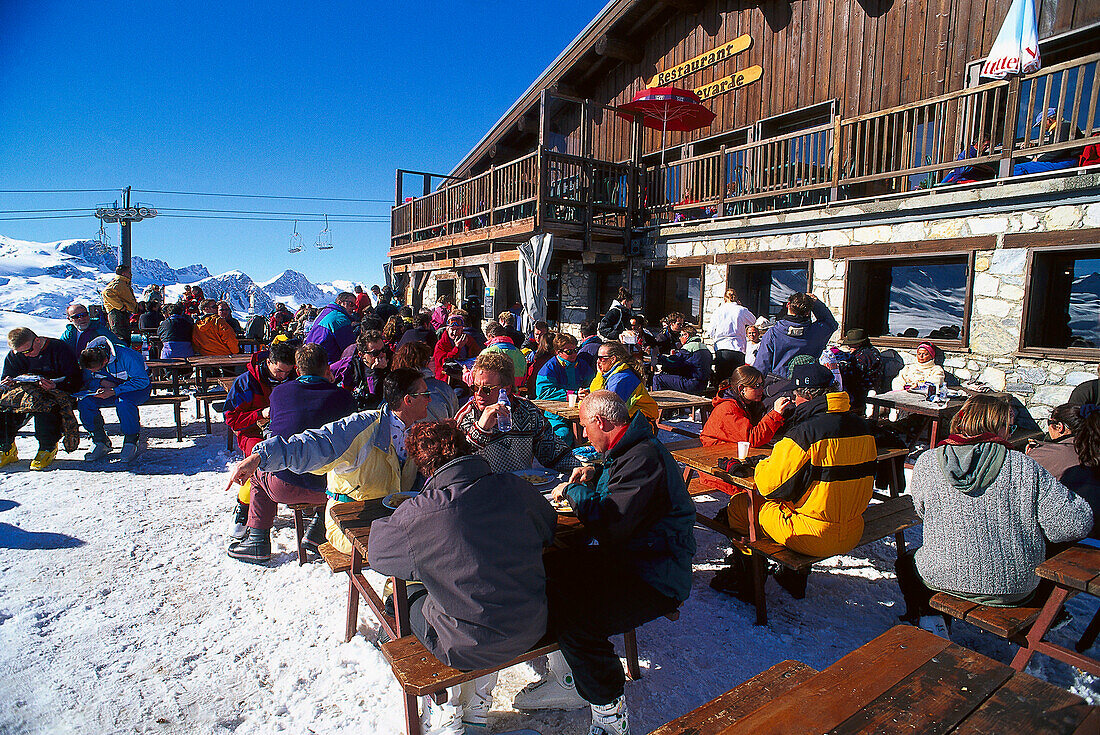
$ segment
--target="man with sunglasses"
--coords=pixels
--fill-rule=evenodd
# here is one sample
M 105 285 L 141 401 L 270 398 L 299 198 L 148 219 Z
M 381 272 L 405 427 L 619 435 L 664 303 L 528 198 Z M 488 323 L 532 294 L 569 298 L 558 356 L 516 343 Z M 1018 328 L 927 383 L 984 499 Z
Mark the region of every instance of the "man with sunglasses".
M 543 400 L 567 401 L 569 392 L 576 392 L 589 386 L 595 374 L 594 368 L 586 361 L 578 360 L 578 342 L 574 336 L 562 333 L 554 337 L 555 357 L 544 363 L 536 378 L 536 398 Z M 556 435 L 572 447 L 573 435 L 571 424 L 558 416 L 549 412 L 545 412 L 546 417 Z
M 69 394 L 81 389 L 83 378 L 75 356 L 61 340 L 37 336 L 31 329 L 23 327 L 11 330 L 8 335 L 9 350 L 0 375 L 0 387 L 7 389 L 13 388 L 18 384 L 15 379 L 21 376 L 38 376 L 37 385 L 44 390 L 59 390 Z M 14 442 L 16 434 L 30 416 L 34 416 L 36 437 L 40 449 L 29 467 L 33 470 L 44 470 L 52 463 L 58 450 L 58 443 L 62 435 L 61 416 L 57 410 L 35 412 L 28 414 L 0 409 L 0 468 L 18 461 L 18 452 Z
M 359 334 L 356 341 L 356 350 L 347 362 L 340 380 L 340 385 L 354 396 L 359 411 L 379 408 L 383 401 L 382 388 L 384 380 L 390 369 L 391 352 L 384 340 L 382 333 L 377 330 L 368 330 Z M 332 367 L 336 372 L 336 363 Z
M 105 337 L 116 345 L 125 346 L 114 333 L 98 320 L 91 316 L 87 307 L 80 303 L 73 303 L 66 310 L 67 318 L 69 322 L 60 338 L 73 353 L 74 357 L 79 355 L 88 345 L 91 341 L 100 336 Z
M 477 454 L 485 459 L 494 472 L 508 472 L 531 468 L 535 459 L 543 466 L 568 474 L 580 464 L 571 451 L 571 446 L 555 434 L 542 411 L 530 401 L 514 394 L 514 369 L 511 359 L 499 352 L 487 352 L 478 356 L 471 371 L 471 387 L 474 394 L 456 416 L 456 421 L 473 445 Z M 497 423 L 502 408 L 499 401 L 502 390 L 508 395 L 511 415 L 511 429 L 502 432 Z

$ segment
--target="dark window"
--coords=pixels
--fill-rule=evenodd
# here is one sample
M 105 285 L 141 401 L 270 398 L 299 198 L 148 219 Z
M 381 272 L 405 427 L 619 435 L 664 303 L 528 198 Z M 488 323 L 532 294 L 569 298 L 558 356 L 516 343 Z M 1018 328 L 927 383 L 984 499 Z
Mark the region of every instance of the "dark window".
M 561 271 L 552 269 L 548 272 L 547 287 L 547 306 L 546 321 L 551 324 L 556 324 L 560 322 L 561 294 Z
M 1024 346 L 1060 349 L 1094 349 L 1100 347 L 1100 249 L 1034 254 L 1031 269 L 1027 319 L 1024 330 Z
M 454 301 L 456 294 L 456 280 L 452 278 L 437 280 L 436 287 L 437 297 L 448 296 Z
M 966 304 L 970 268 L 969 255 L 897 260 L 849 261 L 845 328 L 865 328 L 871 337 L 927 338 L 952 341 L 965 339 L 967 309 Z
M 808 262 L 790 262 L 753 265 L 737 265 L 729 267 L 727 282 L 737 292 L 739 301 L 755 315 L 774 317 L 784 312 L 787 299 L 794 292 L 808 292 L 810 273 Z
M 680 312 L 686 315 L 688 319 L 696 324 L 700 324 L 702 316 L 702 268 L 692 267 L 655 270 L 648 272 L 644 313 L 651 329 L 660 324 L 660 320 L 671 312 Z
M 835 101 L 829 101 L 768 118 L 759 121 L 757 140 L 762 140 L 783 135 L 818 126 L 832 121 L 835 108 Z

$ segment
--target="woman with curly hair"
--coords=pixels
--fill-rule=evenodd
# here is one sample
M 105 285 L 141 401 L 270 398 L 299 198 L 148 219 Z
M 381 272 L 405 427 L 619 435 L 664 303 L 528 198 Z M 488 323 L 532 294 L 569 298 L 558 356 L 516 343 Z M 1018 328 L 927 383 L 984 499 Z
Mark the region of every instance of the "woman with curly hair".
M 1079 411 L 1080 421 L 1074 432 L 1073 441 L 1079 464 L 1064 471 L 1060 479 L 1069 489 L 1084 498 L 1092 509 L 1094 522 L 1089 538 L 1100 539 L 1100 489 L 1100 406 L 1089 404 L 1072 407 Z M 1051 417 L 1052 422 L 1062 407 L 1058 407 Z
M 408 455 L 428 480 L 420 494 L 402 503 L 391 516 L 372 522 L 368 553 L 374 572 L 420 583 L 408 587 L 409 620 L 414 635 L 443 663 L 464 671 L 498 667 L 530 649 L 545 635 L 547 616 L 542 549 L 551 543 L 558 516 L 534 485 L 510 473 L 494 474 L 484 459 L 473 454 L 469 442 L 454 420 L 418 423 L 410 428 L 406 442 Z M 461 732 L 464 725 L 485 727 L 497 677 L 495 673 L 452 688 L 443 706 L 426 697 L 424 709 L 429 731 Z

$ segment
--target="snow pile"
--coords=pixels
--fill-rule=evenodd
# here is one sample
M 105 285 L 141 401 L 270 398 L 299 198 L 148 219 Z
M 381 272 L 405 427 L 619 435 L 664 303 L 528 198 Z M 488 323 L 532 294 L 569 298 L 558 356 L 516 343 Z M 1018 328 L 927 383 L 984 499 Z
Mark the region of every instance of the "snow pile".
M 1 733 L 152 732 L 173 734 L 366 733 L 389 735 L 403 732 L 401 693 L 375 645 L 378 627 L 364 604 L 360 606 L 359 633 L 350 643 L 342 643 L 347 588 L 346 577 L 331 575 L 322 563 L 296 565 L 292 524 L 285 510 L 273 534 L 276 556 L 267 568 L 231 561 L 224 553 L 233 495 L 224 491 L 227 461 L 221 425 L 208 437 L 197 420 L 189 423 L 184 444 L 175 443 L 169 407 L 142 408 L 150 444 L 132 473 L 108 462 L 92 470 L 73 455 L 61 455 L 51 472 L 29 473 L 24 462 L 0 471 L 0 667 L 4 673 L 0 709 Z M 893 545 L 885 540 L 823 563 L 811 577 L 806 600 L 794 601 L 773 583 L 768 584 L 769 626 L 754 627 L 752 607 L 712 591 L 706 584 L 729 550 L 720 536 L 698 528 L 694 588 L 676 623 L 660 617 L 637 631 L 644 678 L 626 685 L 635 732 L 644 733 L 722 693 L 783 659 L 798 659 L 820 670 L 894 625 L 903 605 L 892 573 Z M 523 714 L 509 708 L 514 692 L 535 678 L 540 662 L 503 671 L 490 721 L 490 733 L 529 726 L 547 734 L 585 732 L 586 712 Z M 1028 672 L 1100 703 L 1100 682 L 1040 654 Z M 956 622 L 954 641 L 1007 663 L 1015 647 Z M 1082 594 L 1071 603 L 1074 621 L 1054 637 L 1065 646 L 1076 640 L 1098 606 L 1096 599 Z M 32 456 L 35 441 L 25 434 L 17 441 L 22 458 Z M 700 498 L 700 512 L 714 514 L 719 503 Z M 118 432 L 109 415 L 108 431 Z M 381 578 L 367 574 L 377 588 Z

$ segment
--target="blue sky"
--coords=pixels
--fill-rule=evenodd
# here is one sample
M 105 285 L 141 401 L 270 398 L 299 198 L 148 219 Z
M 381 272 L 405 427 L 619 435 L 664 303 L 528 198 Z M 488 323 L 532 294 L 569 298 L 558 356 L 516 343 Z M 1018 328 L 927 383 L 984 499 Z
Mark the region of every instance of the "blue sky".
M 395 168 L 448 172 L 603 6 L 603 0 L 557 0 L 553 2 L 239 2 L 27 2 L 0 0 L 0 189 L 135 189 L 375 199 L 381 202 L 323 202 L 238 199 L 136 193 L 133 200 L 167 208 L 258 210 L 374 220 L 368 223 L 331 223 L 334 249 L 322 252 L 311 247 L 323 223 L 299 222 L 308 249 L 296 255 L 286 252 L 293 223 L 162 217 L 134 225 L 134 255 L 164 259 L 176 267 L 199 261 L 216 273 L 238 268 L 263 281 L 290 267 L 319 282 L 339 278 L 378 282 L 387 247 Z M 78 219 L 1 220 L 0 234 L 38 242 L 93 236 L 99 221 L 87 215 Z M 0 218 L 43 216 L 13 210 L 88 208 L 119 198 L 107 192 L 57 195 L 0 193 Z M 112 244 L 118 244 L 118 225 L 107 225 Z

